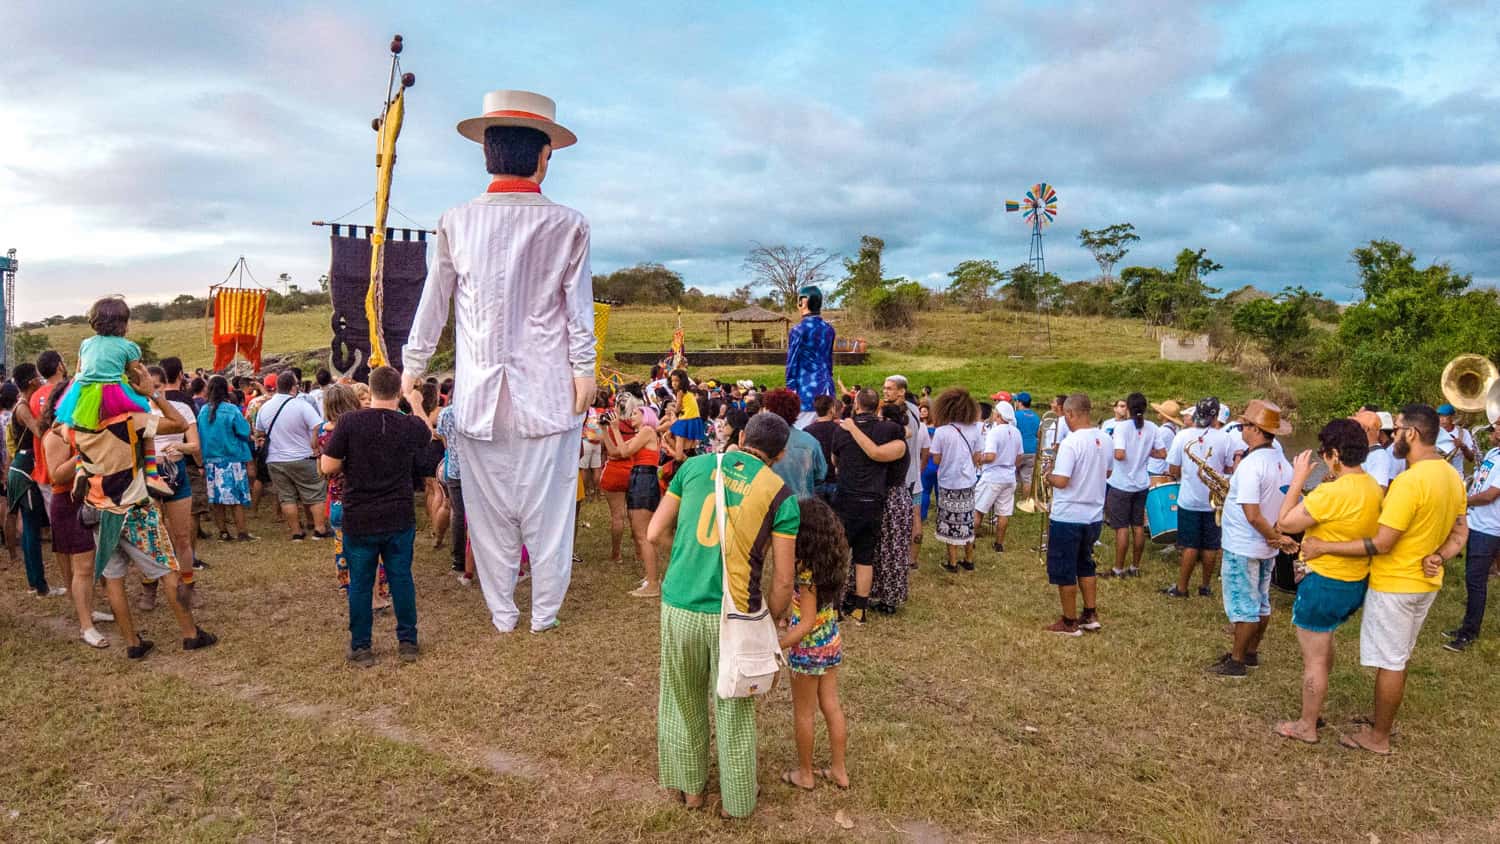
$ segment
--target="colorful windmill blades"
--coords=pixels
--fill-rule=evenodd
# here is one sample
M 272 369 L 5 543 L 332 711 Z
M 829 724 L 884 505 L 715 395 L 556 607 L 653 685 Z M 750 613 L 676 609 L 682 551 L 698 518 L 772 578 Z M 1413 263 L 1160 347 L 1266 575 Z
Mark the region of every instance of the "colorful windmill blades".
M 1054 220 L 1057 213 L 1057 194 L 1054 188 L 1046 183 L 1037 183 L 1025 195 L 1024 205 L 1026 210 L 1022 217 L 1029 222 L 1038 221 L 1043 225 L 1049 224 Z

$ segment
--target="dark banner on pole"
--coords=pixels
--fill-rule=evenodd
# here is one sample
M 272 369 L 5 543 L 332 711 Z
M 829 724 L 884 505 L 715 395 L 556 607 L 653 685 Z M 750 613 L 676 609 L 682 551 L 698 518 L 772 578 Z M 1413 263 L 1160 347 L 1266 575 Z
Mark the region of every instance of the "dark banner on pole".
M 370 242 L 364 235 L 366 229 L 349 227 L 357 236 L 344 236 L 340 225 L 331 239 L 330 291 L 333 305 L 331 359 L 334 368 L 352 375 L 358 380 L 367 380 L 370 350 L 369 329 L 365 308 L 370 272 Z M 402 368 L 402 352 L 409 335 L 426 277 L 425 241 L 388 239 L 385 244 L 383 331 L 391 366 Z M 353 363 L 356 349 L 360 351 L 360 365 L 353 373 L 347 373 Z

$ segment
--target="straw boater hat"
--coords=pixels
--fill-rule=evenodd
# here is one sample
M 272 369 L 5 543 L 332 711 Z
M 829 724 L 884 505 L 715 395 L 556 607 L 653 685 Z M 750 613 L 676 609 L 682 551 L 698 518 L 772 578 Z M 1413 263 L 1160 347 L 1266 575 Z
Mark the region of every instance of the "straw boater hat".
M 537 129 L 547 135 L 554 151 L 576 144 L 577 135 L 556 122 L 556 104 L 551 98 L 535 93 L 516 90 L 498 90 L 485 93 L 483 100 L 483 112 L 482 116 L 465 119 L 457 124 L 457 131 L 467 139 L 483 144 L 485 130 L 492 126 L 517 126 Z
M 1292 434 L 1292 428 L 1290 423 L 1282 419 L 1280 407 L 1272 403 L 1257 399 L 1249 402 L 1244 412 L 1240 417 L 1241 420 L 1274 435 L 1282 436 Z
M 1159 414 L 1169 419 L 1176 419 L 1181 413 L 1181 406 L 1176 400 L 1167 400 L 1159 404 L 1152 404 L 1151 407 Z

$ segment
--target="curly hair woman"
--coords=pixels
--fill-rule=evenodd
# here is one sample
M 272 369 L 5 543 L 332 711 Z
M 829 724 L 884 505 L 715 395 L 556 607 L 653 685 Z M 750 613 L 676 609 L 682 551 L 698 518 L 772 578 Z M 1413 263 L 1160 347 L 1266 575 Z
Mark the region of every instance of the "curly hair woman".
M 950 573 L 974 570 L 973 547 L 975 534 L 974 513 L 974 493 L 978 478 L 977 461 L 983 445 L 979 423 L 979 406 L 966 389 L 954 387 L 944 391 L 931 403 L 934 428 L 930 453 L 937 468 L 937 500 L 936 538 L 947 547 L 947 559 L 942 568 Z M 962 560 L 958 559 L 959 548 L 963 550 Z

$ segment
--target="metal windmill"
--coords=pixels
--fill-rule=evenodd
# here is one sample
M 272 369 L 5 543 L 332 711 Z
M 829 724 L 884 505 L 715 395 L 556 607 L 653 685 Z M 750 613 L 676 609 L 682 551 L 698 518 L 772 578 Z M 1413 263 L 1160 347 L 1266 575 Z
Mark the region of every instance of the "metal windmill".
M 1028 262 L 1038 274 L 1045 273 L 1045 267 L 1043 247 L 1043 229 L 1053 221 L 1057 213 L 1057 194 L 1054 187 L 1044 182 L 1035 184 L 1027 191 L 1022 201 L 1005 201 L 1006 212 L 1022 212 L 1022 219 L 1032 227 Z
M 0 334 L 4 335 L 0 342 L 0 349 L 3 349 L 3 360 L 0 365 L 7 373 L 14 364 L 15 320 L 15 277 L 19 266 L 16 249 L 12 248 L 0 259 L 0 277 L 3 277 L 3 287 L 0 287 Z

